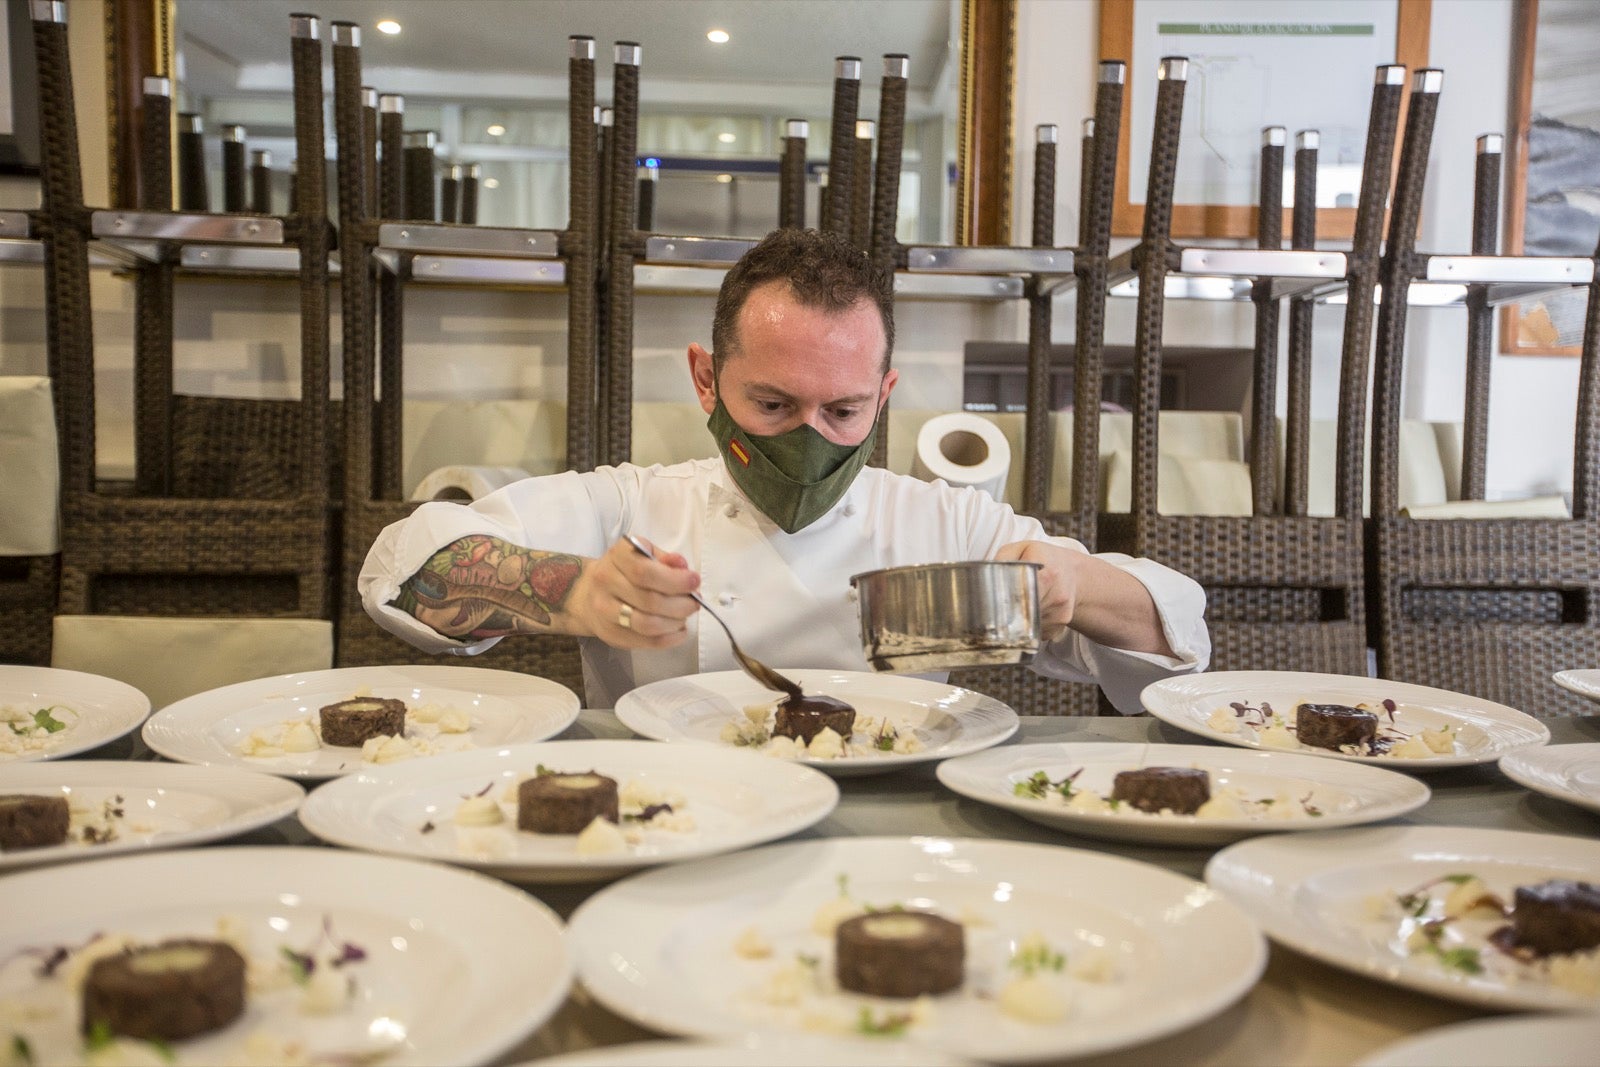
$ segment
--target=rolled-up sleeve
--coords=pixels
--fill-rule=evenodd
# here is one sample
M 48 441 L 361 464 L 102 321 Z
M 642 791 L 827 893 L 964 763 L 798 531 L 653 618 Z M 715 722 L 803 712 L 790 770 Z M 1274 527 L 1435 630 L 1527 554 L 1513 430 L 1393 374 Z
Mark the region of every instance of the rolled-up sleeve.
M 472 656 L 493 646 L 500 638 L 468 642 L 446 637 L 393 606 L 402 584 L 443 548 L 469 535 L 489 535 L 523 547 L 594 557 L 605 550 L 604 530 L 616 524 L 620 498 L 612 483 L 596 484 L 597 475 L 565 473 L 517 482 L 468 505 L 446 502 L 426 502 L 408 517 L 385 528 L 371 546 L 357 580 L 363 608 L 382 628 L 426 652 Z
M 1123 714 L 1137 714 L 1143 710 L 1140 695 L 1146 686 L 1169 676 L 1203 671 L 1210 661 L 1211 641 L 1204 618 L 1205 593 L 1194 580 L 1154 561 L 1115 553 L 1101 553 L 1096 558 L 1113 564 L 1140 581 L 1152 598 L 1173 656 L 1138 652 L 1102 645 L 1069 628 L 1064 636 L 1041 649 L 1031 665 L 1041 675 L 1075 681 L 1097 682 L 1110 702 Z

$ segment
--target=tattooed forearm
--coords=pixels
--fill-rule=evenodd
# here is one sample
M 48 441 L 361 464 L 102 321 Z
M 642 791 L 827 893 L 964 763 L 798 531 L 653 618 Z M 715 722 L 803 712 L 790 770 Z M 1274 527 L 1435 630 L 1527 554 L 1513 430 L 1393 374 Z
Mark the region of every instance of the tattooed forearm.
M 440 550 L 403 584 L 395 605 L 446 636 L 461 638 L 485 638 L 525 632 L 549 632 L 558 628 L 557 620 L 586 561 L 577 556 L 523 548 L 486 535 L 469 535 Z

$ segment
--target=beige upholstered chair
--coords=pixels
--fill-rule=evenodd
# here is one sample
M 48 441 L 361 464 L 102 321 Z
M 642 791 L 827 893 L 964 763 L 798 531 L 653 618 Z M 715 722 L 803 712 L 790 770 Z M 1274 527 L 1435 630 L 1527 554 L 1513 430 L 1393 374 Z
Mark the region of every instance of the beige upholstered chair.
M 59 466 L 56 428 L 50 379 L 36 376 L 0 376 L 0 661 L 39 665 L 47 664 L 50 651 L 50 623 L 57 601 L 60 562 L 59 495 Z

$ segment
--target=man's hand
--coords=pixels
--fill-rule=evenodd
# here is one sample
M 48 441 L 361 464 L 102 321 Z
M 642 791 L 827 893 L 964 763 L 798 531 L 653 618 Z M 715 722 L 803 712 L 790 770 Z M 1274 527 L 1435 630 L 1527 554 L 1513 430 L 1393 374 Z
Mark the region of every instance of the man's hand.
M 619 649 L 659 649 L 678 645 L 686 636 L 686 619 L 700 609 L 690 595 L 699 588 L 700 574 L 689 569 L 685 557 L 657 549 L 653 560 L 639 553 L 625 540 L 620 540 L 598 559 L 588 560 L 573 589 L 569 608 L 575 624 L 571 632 L 594 636 Z
M 1069 627 L 1106 647 L 1170 656 L 1174 654 L 1164 634 L 1161 619 L 1145 586 L 1130 574 L 1083 551 L 1044 541 L 1025 541 L 1006 544 L 996 551 L 995 560 L 1011 560 L 1041 564 L 1038 579 L 1041 631 L 1047 643 L 1059 640 Z

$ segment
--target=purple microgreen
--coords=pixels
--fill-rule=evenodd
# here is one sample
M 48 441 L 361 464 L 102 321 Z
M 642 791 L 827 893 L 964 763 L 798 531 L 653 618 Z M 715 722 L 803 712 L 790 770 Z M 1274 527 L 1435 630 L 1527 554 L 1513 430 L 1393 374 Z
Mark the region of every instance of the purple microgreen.
M 1382 702 L 1382 706 L 1389 717 L 1391 722 L 1395 721 L 1394 717 L 1397 710 L 1397 704 L 1393 699 L 1385 698 Z
M 427 834 L 434 832 L 436 828 L 435 824 L 431 820 L 425 822 L 420 829 L 420 833 Z
M 660 814 L 669 814 L 673 812 L 673 805 L 666 803 L 658 803 L 645 806 L 638 814 L 624 816 L 624 820 L 645 823 L 650 821 Z
M 355 943 L 346 941 L 341 944 L 339 954 L 332 962 L 333 967 L 339 967 L 348 964 L 361 962 L 367 959 L 367 953 L 365 949 Z

